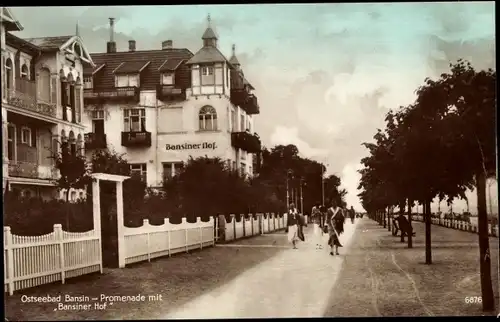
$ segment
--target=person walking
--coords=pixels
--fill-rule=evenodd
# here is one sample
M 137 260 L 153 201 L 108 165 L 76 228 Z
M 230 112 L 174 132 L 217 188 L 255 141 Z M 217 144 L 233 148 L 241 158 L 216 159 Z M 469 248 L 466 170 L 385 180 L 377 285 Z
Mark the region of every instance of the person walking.
M 339 236 L 343 233 L 344 229 L 344 224 L 345 218 L 342 210 L 338 205 L 336 201 L 332 201 L 332 206 L 328 210 L 327 219 L 328 217 L 328 225 L 329 237 L 328 244 L 330 247 L 330 254 L 331 256 L 335 255 L 339 255 L 338 248 L 343 247 L 340 241 Z
M 287 219 L 287 225 L 288 241 L 293 245 L 293 249 L 297 249 L 296 244 L 298 240 L 298 233 L 299 217 L 296 209 L 294 203 L 290 204 Z
M 322 221 L 323 217 L 322 219 L 323 214 L 321 213 L 319 204 L 317 204 L 312 208 L 311 215 L 313 223 L 313 234 L 316 245 L 316 249 L 322 249 L 323 236 Z
M 349 216 L 351 220 L 351 222 L 353 225 L 355 221 L 355 217 L 356 213 L 352 205 L 349 211 Z

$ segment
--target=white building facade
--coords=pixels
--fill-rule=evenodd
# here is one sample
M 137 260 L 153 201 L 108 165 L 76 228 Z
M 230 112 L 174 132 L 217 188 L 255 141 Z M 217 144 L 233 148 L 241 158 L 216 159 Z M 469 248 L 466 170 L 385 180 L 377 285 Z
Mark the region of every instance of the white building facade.
M 3 151 L 3 189 L 8 185 L 9 190 L 17 190 L 23 195 L 29 197 L 41 197 L 45 199 L 58 198 L 64 195 L 64 191 L 58 191 L 55 182 L 60 174 L 55 170 L 53 155 L 64 150 L 70 153 L 83 153 L 84 126 L 81 121 L 83 106 L 83 89 L 82 85 L 83 65 L 93 66 L 93 62 L 78 35 L 69 36 L 22 39 L 12 33 L 23 29 L 22 25 L 17 21 L 9 9 L 2 7 L 0 20 L 1 24 L 1 51 L 2 119 L 3 131 L 2 135 Z M 82 191 L 71 191 L 71 199 L 81 198 Z
M 174 176 L 189 158 L 208 157 L 218 157 L 226 161 L 228 166 L 246 175 L 253 174 L 253 154 L 260 152 L 260 140 L 254 132 L 254 116 L 260 112 L 257 100 L 251 92 L 253 88 L 244 77 L 235 54 L 228 61 L 217 47 L 217 37 L 209 25 L 202 38 L 203 46 L 194 56 L 189 50 L 174 48 L 171 40 L 162 42 L 162 50 L 137 51 L 135 41 L 130 41 L 128 52 L 116 52 L 116 45 L 113 41 L 113 22 L 111 19 L 111 38 L 106 53 L 90 54 L 97 67 L 84 70 L 84 97 L 85 111 L 82 122 L 89 130 L 86 136 L 86 151 L 89 156 L 97 149 L 110 149 L 123 155 L 130 164 L 132 172 L 141 175 L 150 187 L 160 187 L 167 178 Z

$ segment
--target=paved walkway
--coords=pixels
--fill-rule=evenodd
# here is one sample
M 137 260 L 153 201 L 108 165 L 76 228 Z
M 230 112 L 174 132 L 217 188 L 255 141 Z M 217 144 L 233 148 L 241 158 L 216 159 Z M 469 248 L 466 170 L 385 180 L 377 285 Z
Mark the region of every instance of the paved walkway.
M 319 251 L 312 240 L 312 224 L 306 231 L 306 241 L 298 245 L 299 249 L 295 250 L 289 248 L 285 251 L 245 272 L 227 284 L 211 292 L 201 296 L 163 317 L 164 318 L 195 318 L 199 319 L 232 318 L 299 317 L 322 317 L 328 306 L 329 295 L 337 280 L 354 234 L 356 225 L 346 221 L 345 232 L 341 237 L 341 242 L 344 246 L 339 256 L 330 256 L 327 247 Z M 284 247 L 280 245 L 266 245 L 230 244 L 229 247 Z M 283 234 L 281 239 L 287 238 Z

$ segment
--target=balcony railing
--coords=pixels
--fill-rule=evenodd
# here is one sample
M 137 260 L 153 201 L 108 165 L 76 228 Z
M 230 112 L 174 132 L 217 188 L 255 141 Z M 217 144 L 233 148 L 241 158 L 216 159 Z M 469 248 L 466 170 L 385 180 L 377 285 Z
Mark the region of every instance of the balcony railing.
M 241 106 L 247 113 L 248 114 L 252 115 L 253 114 L 258 114 L 260 113 L 260 109 L 257 98 L 255 95 L 251 94 L 247 97 L 247 99 L 243 105 Z
M 57 175 L 57 170 L 51 166 L 47 165 L 40 165 L 36 162 L 20 161 L 9 161 L 8 172 L 10 177 L 16 177 L 36 179 L 56 179 Z
M 181 101 L 186 100 L 186 93 L 185 89 L 181 88 L 178 88 L 172 85 L 166 85 L 158 84 L 157 87 L 156 91 L 157 95 L 157 99 L 161 101 Z
M 251 94 L 245 89 L 231 89 L 231 102 L 235 105 L 239 106 L 247 112 L 247 114 L 260 114 L 260 109 L 258 103 L 257 97 L 255 95 Z
M 84 101 L 87 102 L 112 101 L 127 101 L 138 102 L 140 98 L 140 88 L 133 86 L 131 87 L 126 87 L 104 88 L 84 88 Z
M 37 88 L 35 82 L 24 79 L 15 79 L 15 88 L 6 88 L 7 96 L 7 103 L 13 106 L 24 109 L 36 112 L 47 116 L 56 117 L 56 105 L 52 103 L 46 102 L 37 97 Z
M 233 147 L 246 151 L 249 153 L 259 153 L 261 150 L 261 143 L 260 139 L 256 134 L 252 134 L 248 132 L 232 132 L 231 135 L 231 143 Z
M 122 146 L 127 147 L 151 147 L 151 132 L 144 131 L 142 132 L 122 132 L 121 139 Z
M 95 133 L 89 132 L 91 133 L 86 133 L 84 137 L 85 139 L 85 149 L 91 150 L 96 149 L 105 149 L 107 146 L 106 134 L 100 133 Z

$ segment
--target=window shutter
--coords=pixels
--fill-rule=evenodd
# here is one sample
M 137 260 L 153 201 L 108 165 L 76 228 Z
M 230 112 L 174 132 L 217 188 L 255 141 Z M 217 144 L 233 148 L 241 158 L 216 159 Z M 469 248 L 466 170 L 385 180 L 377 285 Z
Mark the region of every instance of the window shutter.
M 51 103 L 57 105 L 57 88 L 58 82 L 57 77 L 52 77 L 51 82 Z

